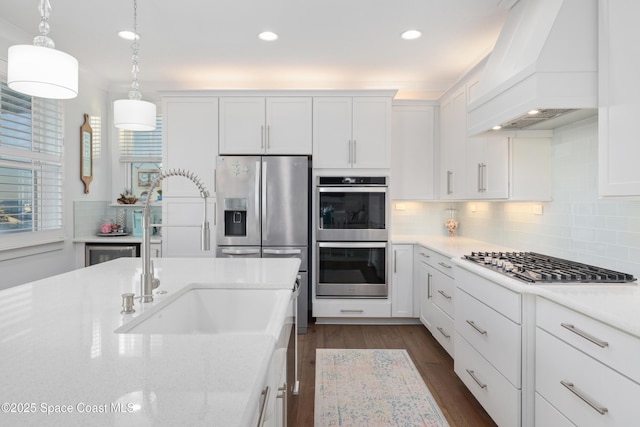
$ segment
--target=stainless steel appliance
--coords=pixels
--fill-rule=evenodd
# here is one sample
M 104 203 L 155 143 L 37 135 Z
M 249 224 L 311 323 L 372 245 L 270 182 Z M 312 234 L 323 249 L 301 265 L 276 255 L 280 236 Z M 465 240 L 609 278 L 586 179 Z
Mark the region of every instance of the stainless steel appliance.
M 319 242 L 316 255 L 317 263 L 317 270 L 316 297 L 361 297 L 365 298 L 387 297 L 387 242 Z
M 316 190 L 318 211 L 316 235 L 316 239 L 320 241 L 357 241 L 361 240 L 374 241 L 387 241 L 389 218 L 387 199 L 388 193 L 387 177 L 382 176 L 368 177 L 324 177 L 318 177 Z
M 132 243 L 115 243 L 93 244 L 85 244 L 85 266 L 89 266 L 98 264 L 104 262 L 123 257 L 140 257 L 140 244 Z
M 463 258 L 497 272 L 530 284 L 568 284 L 573 283 L 577 284 L 594 283 L 598 284 L 607 283 L 628 283 L 636 280 L 633 275 L 564 259 L 532 252 L 473 252 Z
M 388 272 L 387 274 L 389 207 L 387 177 L 383 176 L 318 176 L 316 186 L 316 226 L 315 230 L 317 246 L 315 256 L 316 274 L 315 293 L 318 298 L 386 298 L 388 294 Z
M 309 194 L 309 159 L 305 156 L 221 156 L 217 158 L 216 177 L 216 194 L 219 206 L 216 213 L 217 235 L 217 257 L 292 257 L 301 259 L 300 274 L 301 278 L 300 291 L 298 302 L 298 331 L 305 333 L 307 328 L 308 298 Z

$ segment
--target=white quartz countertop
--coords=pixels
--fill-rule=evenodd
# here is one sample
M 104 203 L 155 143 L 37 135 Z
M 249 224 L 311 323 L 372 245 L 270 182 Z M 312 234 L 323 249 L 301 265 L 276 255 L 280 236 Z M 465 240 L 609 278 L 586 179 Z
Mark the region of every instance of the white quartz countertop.
M 461 237 L 418 235 L 399 235 L 392 238 L 393 244 L 418 244 L 438 252 L 451 258 L 456 265 L 484 277 L 516 292 L 534 294 L 548 299 L 601 321 L 637 337 L 640 337 L 640 286 L 635 282 L 631 284 L 573 284 L 569 285 L 555 284 L 526 284 L 461 258 L 464 254 L 468 254 L 474 251 L 521 251 L 527 248 L 513 249 L 489 243 Z
M 107 236 L 89 235 L 74 237 L 73 242 L 78 243 L 142 243 L 142 238 L 137 236 L 127 235 L 120 235 L 117 233 L 113 233 L 113 235 Z M 162 243 L 162 237 L 155 235 L 150 238 L 150 243 Z
M 0 291 L 0 378 L 2 382 L 0 389 L 0 425 L 121 426 L 175 426 L 179 425 L 244 426 L 250 423 L 260 396 L 271 355 L 275 347 L 275 338 L 269 335 L 254 334 L 188 335 L 118 334 L 114 331 L 190 283 L 206 284 L 211 287 L 291 289 L 298 272 L 299 259 L 268 259 L 162 258 L 154 260 L 156 275 L 161 281 L 159 289 L 167 291 L 148 304 L 135 303 L 136 314 L 121 315 L 121 293 L 132 292 L 139 294 L 140 258 L 122 258 L 115 260 Z

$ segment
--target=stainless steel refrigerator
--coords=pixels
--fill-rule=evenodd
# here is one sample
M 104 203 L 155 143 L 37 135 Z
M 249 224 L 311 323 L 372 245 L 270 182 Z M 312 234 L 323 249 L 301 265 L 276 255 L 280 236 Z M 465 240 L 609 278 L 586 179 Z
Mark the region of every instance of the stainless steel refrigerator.
M 292 257 L 300 259 L 301 289 L 298 302 L 298 333 L 305 333 L 307 328 L 308 296 L 309 198 L 309 159 L 305 156 L 218 156 L 216 168 L 216 197 L 218 206 L 216 212 L 216 227 L 217 257 Z

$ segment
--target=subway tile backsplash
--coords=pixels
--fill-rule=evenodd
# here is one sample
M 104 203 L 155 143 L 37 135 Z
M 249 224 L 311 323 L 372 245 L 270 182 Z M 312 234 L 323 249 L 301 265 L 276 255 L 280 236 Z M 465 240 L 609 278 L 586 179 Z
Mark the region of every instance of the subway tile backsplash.
M 511 247 L 520 250 L 535 251 L 629 273 L 640 278 L 640 201 L 598 199 L 597 190 L 598 159 L 597 132 L 597 118 L 593 118 L 554 130 L 552 148 L 552 201 L 536 203 L 512 202 L 459 202 L 455 204 L 459 224 L 458 235 Z M 405 202 L 405 211 L 392 210 L 393 218 L 392 225 L 394 234 L 446 234 L 443 225 L 449 203 Z M 542 215 L 534 215 L 533 210 L 534 205 L 541 205 L 543 209 Z

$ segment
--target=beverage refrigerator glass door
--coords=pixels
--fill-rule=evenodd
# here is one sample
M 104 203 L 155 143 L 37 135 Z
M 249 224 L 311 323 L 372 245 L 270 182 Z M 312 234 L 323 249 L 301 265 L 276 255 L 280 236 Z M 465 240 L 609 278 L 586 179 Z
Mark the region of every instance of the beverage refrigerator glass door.
M 354 183 L 347 178 L 337 178 L 347 180 L 344 184 L 327 183 L 327 177 L 319 177 L 317 189 L 317 201 L 318 211 L 316 237 L 318 241 L 388 241 L 388 223 L 387 194 L 386 177 L 376 177 L 386 184 Z
M 387 242 L 318 242 L 317 247 L 317 276 L 316 297 L 361 297 L 366 298 L 377 297 L 386 298 L 388 293 L 387 266 Z

